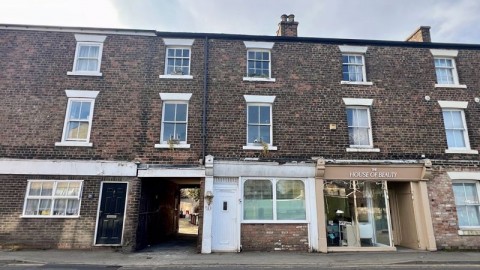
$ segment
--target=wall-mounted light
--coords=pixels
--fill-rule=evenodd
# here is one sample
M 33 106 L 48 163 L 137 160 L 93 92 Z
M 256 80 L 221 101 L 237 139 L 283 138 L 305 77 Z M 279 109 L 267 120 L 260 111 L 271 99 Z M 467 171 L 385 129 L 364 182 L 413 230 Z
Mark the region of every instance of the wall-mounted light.
M 205 194 L 204 198 L 207 205 L 207 209 L 210 209 L 211 208 L 211 204 L 213 200 L 214 196 L 212 192 L 211 191 L 207 191 Z

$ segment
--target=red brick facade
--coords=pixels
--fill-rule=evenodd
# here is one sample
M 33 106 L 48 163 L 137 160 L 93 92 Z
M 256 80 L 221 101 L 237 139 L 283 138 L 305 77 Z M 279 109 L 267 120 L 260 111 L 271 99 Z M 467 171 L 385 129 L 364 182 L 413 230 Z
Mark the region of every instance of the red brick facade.
M 86 30 L 82 33 L 105 35 L 100 77 L 66 75 L 72 69 L 76 46 L 75 33 L 52 28 L 47 31 L 0 29 L 0 69 L 3 74 L 0 85 L 0 124 L 1 128 L 0 155 L 1 159 L 42 160 L 80 160 L 137 162 L 141 165 L 200 166 L 205 154 L 214 156 L 216 160 L 242 161 L 246 158 L 260 158 L 281 162 L 312 162 L 312 156 L 333 160 L 409 160 L 432 159 L 435 177 L 428 183 L 428 189 L 435 237 L 438 249 L 479 249 L 480 236 L 460 236 L 451 181 L 446 172 L 455 171 L 480 172 L 478 154 L 445 154 L 447 145 L 441 107 L 437 101 L 466 101 L 465 117 L 471 150 L 480 150 L 480 104 L 474 100 L 480 97 L 480 72 L 477 65 L 480 60 L 480 46 L 410 42 L 362 41 L 304 38 L 296 38 L 296 29 L 278 37 L 264 37 L 212 34 L 157 33 L 152 31 L 141 34 Z M 146 239 L 137 240 L 142 183 L 135 177 L 36 175 L 6 175 L 0 175 L 0 247 L 14 247 L 92 248 L 101 181 L 124 181 L 129 183 L 129 195 L 123 245 L 132 248 Z M 51 219 L 21 218 L 28 179 L 71 179 L 84 180 L 81 217 L 73 219 Z M 241 242 L 242 250 L 308 250 L 308 224 L 241 224 Z M 94 147 L 76 147 L 54 146 L 61 140 L 68 98 L 64 90 L 91 90 L 100 92 L 95 102 L 90 140 Z M 159 143 L 162 117 L 162 102 L 158 93 L 192 93 L 188 109 L 188 149 L 160 149 L 153 146 Z M 279 148 L 266 154 L 258 150 L 243 150 L 247 136 L 246 103 L 243 95 L 276 96 L 272 108 L 273 146 Z M 370 109 L 373 145 L 380 152 L 346 152 L 349 145 L 347 118 L 343 98 L 374 99 Z M 165 70 L 165 37 L 195 39 L 191 51 L 191 79 L 172 79 L 158 78 Z M 247 73 L 247 49 L 243 41 L 274 42 L 271 52 L 271 76 L 275 81 L 247 81 L 242 79 Z M 342 54 L 338 47 L 345 44 L 366 47 L 365 60 L 367 84 L 342 84 Z M 455 61 L 459 80 L 466 88 L 435 87 L 436 81 L 434 60 L 430 49 L 444 49 L 459 50 Z M 205 110 L 206 126 L 202 125 Z M 93 194 L 93 200 L 88 200 L 88 194 Z M 199 227 L 201 237 L 204 224 Z

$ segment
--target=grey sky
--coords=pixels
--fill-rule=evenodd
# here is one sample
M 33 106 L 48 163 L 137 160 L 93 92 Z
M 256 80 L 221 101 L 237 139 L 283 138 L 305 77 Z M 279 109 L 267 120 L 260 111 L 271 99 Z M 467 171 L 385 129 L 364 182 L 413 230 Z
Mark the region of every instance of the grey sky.
M 153 0 L 1 0 L 0 5 L 0 23 L 69 26 L 126 28 L 166 31 L 223 33 L 262 35 L 274 35 L 282 14 L 294 14 L 299 22 L 299 36 L 310 37 L 403 40 L 421 25 L 431 26 L 432 41 L 437 42 L 466 43 L 480 43 L 480 0 L 305 0 Z

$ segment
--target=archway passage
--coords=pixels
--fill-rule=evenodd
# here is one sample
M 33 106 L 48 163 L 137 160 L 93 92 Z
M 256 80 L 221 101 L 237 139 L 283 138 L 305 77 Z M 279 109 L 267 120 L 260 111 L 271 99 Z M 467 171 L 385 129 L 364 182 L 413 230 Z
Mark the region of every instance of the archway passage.
M 142 249 L 148 251 L 173 251 L 190 252 L 195 253 L 198 241 L 198 203 L 183 196 L 182 190 L 191 189 L 200 189 L 200 179 L 172 178 L 146 178 L 142 180 L 138 227 L 137 234 L 137 249 Z

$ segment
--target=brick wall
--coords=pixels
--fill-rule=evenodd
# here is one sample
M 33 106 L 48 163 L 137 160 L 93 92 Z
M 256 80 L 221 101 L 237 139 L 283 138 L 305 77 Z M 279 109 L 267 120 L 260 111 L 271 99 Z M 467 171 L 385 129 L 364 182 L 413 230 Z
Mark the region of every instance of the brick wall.
M 246 104 L 243 95 L 272 95 L 276 97 L 273 107 L 273 144 L 278 147 L 278 151 L 269 151 L 270 158 L 300 158 L 309 159 L 313 156 L 338 159 L 418 159 L 423 154 L 432 159 L 477 159 L 471 155 L 456 155 L 443 153 L 447 146 L 442 114 L 438 100 L 468 101 L 469 105 L 465 112 L 472 149 L 480 149 L 480 105 L 473 100 L 479 93 L 475 89 L 480 88 L 480 72 L 472 66 L 480 60 L 480 52 L 476 50 L 461 50 L 456 60 L 460 82 L 467 85 L 468 89 L 435 88 L 436 79 L 433 58 L 428 48 L 369 46 L 365 57 L 367 80 L 373 82 L 372 86 L 339 84 L 342 78 L 341 54 L 338 45 L 307 43 L 275 42 L 272 52 L 272 76 L 277 82 L 251 82 L 242 80 L 246 72 L 246 49 L 242 40 L 210 40 L 209 90 L 208 139 L 208 153 L 214 155 L 216 159 L 233 159 L 260 156 L 261 151 L 241 150 L 246 143 Z M 380 148 L 380 153 L 347 153 L 348 137 L 345 106 L 341 98 L 374 98 L 371 114 L 374 147 Z M 337 124 L 337 130 L 329 130 L 329 123 Z M 425 101 L 424 96 L 430 96 L 430 101 Z
M 164 73 L 165 47 L 162 38 L 153 37 L 118 35 L 108 35 L 104 43 L 100 77 L 66 75 L 72 69 L 76 45 L 74 33 L 0 30 L 0 41 L 2 80 L 0 87 L 0 126 L 2 126 L 2 140 L 0 144 L 0 156 L 9 158 L 40 159 L 91 159 L 132 161 L 136 158 L 144 162 L 159 163 L 197 164 L 201 156 L 201 124 L 203 88 L 203 40 L 195 40 L 192 49 L 191 73 L 194 79 L 185 80 L 160 79 L 159 75 Z M 100 91 L 95 103 L 91 136 L 92 147 L 54 147 L 55 142 L 60 142 L 64 123 L 67 98 L 65 93 L 66 89 Z M 155 149 L 154 145 L 160 141 L 160 133 L 162 104 L 159 96 L 159 92 L 180 93 L 192 93 L 189 109 L 188 141 L 191 145 L 191 149 L 178 149 L 174 152 L 167 149 Z
M 308 224 L 241 224 L 241 245 L 243 251 L 279 251 L 283 250 L 292 251 L 308 251 Z
M 480 249 L 480 236 L 462 236 L 458 235 L 459 226 L 452 185 L 452 180 L 448 177 L 447 172 L 459 171 L 468 172 L 478 172 L 478 166 L 465 167 L 443 166 L 435 166 L 432 180 L 428 182 L 428 193 L 430 201 L 432 219 L 437 248 L 440 249 Z
M 130 250 L 134 247 L 135 236 L 132 229 L 136 227 L 138 216 L 137 204 L 134 193 L 137 188 L 136 182 L 132 178 L 116 177 L 43 176 L 21 175 L 10 176 L 0 175 L 2 186 L 0 190 L 0 229 L 0 248 L 83 248 L 91 248 L 94 240 L 96 221 L 101 181 L 121 181 L 130 183 L 127 205 L 127 215 L 125 220 L 124 243 L 125 249 Z M 80 218 L 21 218 L 27 186 L 27 181 L 32 179 L 84 180 L 80 213 Z M 88 199 L 88 194 L 92 194 L 94 199 Z

